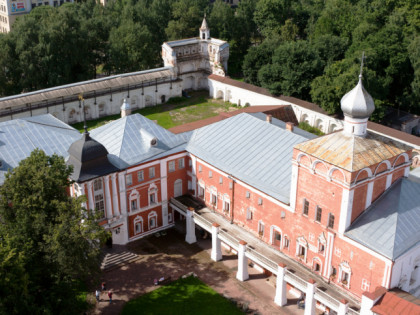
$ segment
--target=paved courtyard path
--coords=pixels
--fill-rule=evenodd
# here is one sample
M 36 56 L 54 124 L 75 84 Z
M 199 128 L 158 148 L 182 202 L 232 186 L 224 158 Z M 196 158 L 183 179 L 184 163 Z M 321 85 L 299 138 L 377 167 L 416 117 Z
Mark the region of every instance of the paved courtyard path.
M 219 262 L 213 262 L 210 258 L 211 239 L 201 239 L 195 244 L 190 245 L 184 242 L 185 236 L 176 230 L 172 229 L 167 231 L 167 235 L 158 237 L 151 236 L 132 243 L 123 248 L 114 248 L 113 251 L 130 251 L 138 255 L 138 259 L 126 265 L 102 272 L 101 282 L 105 281 L 107 288 L 113 290 L 113 300 L 110 304 L 106 292 L 101 292 L 100 301 L 92 311 L 92 314 L 120 314 L 125 303 L 130 300 L 158 288 L 152 284 L 155 278 L 171 276 L 172 280 L 193 271 L 201 280 L 221 294 L 248 305 L 253 314 L 269 315 L 274 314 L 303 314 L 303 310 L 298 310 L 296 306 L 297 299 L 292 296 L 288 296 L 288 305 L 282 308 L 275 305 L 274 300 L 275 289 L 271 282 L 267 281 L 268 277 L 249 267 L 250 279 L 244 282 L 236 280 L 237 256 L 226 251 L 223 252 L 223 260 Z

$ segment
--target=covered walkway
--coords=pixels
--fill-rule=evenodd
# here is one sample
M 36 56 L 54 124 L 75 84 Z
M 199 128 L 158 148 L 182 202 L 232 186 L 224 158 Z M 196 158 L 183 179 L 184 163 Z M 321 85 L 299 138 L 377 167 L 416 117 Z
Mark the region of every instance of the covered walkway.
M 286 292 L 287 284 L 297 289 L 306 295 L 305 302 L 305 315 L 315 314 L 316 301 L 341 315 L 349 314 L 354 315 L 359 313 L 360 304 L 353 298 L 333 285 L 328 284 L 322 277 L 317 275 L 284 254 L 259 239 L 251 233 L 228 221 L 220 215 L 209 209 L 204 207 L 194 199 L 188 196 L 183 196 L 176 199 L 172 198 L 170 202 L 171 207 L 186 217 L 186 235 L 185 239 L 189 244 L 196 242 L 195 224 L 212 234 L 212 242 L 211 257 L 215 262 L 222 259 L 221 246 L 222 242 L 236 252 L 238 256 L 237 280 L 244 281 L 249 278 L 248 269 L 248 259 L 259 266 L 277 276 L 275 297 L 274 302 L 281 307 L 287 304 Z

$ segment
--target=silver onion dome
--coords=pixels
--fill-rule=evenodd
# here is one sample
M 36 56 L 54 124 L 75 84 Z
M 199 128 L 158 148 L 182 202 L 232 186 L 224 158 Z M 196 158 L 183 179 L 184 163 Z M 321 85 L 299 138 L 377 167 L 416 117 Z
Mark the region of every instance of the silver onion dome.
M 343 96 L 341 100 L 341 108 L 345 116 L 348 116 L 352 118 L 369 118 L 375 109 L 374 101 L 370 94 L 364 89 L 362 82 L 362 75 L 359 75 L 359 81 L 357 85 L 350 91 Z

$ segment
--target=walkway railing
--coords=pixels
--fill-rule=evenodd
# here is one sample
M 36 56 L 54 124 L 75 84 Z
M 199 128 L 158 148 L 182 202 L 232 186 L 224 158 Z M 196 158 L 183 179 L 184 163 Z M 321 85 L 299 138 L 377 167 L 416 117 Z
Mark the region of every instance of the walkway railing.
M 239 245 L 239 240 L 234 237 L 230 235 L 226 232 L 222 230 L 220 230 L 219 233 L 219 237 L 221 241 L 222 241 L 236 250 L 238 250 Z
M 304 292 L 306 292 L 307 284 L 307 282 L 302 279 L 294 274 L 290 271 L 286 269 L 285 272 L 285 281 L 289 283 L 298 289 Z
M 245 253 L 247 257 L 259 264 L 263 267 L 275 274 L 277 274 L 278 270 L 278 264 L 273 261 L 270 259 L 259 253 L 255 250 L 248 246 L 247 245 L 246 253 Z
M 188 207 L 183 204 L 179 201 L 174 198 L 171 198 L 170 201 L 171 204 L 177 208 L 177 210 L 183 212 L 184 215 L 186 215 L 186 211 L 188 210 Z
M 195 213 L 194 215 L 194 219 L 197 225 L 201 226 L 204 229 L 211 233 L 212 231 L 212 223 L 203 217 Z
M 315 299 L 318 301 L 334 310 L 338 310 L 340 304 L 337 300 L 333 298 L 329 295 L 318 288 L 315 288 Z
M 347 315 L 359 315 L 359 312 L 356 311 L 350 308 L 348 308 Z

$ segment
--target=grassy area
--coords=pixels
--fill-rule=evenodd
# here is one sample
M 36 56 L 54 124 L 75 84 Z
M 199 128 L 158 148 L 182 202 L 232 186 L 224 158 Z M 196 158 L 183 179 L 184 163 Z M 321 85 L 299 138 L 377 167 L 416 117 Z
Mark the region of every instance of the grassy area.
M 152 120 L 156 120 L 158 124 L 167 129 L 172 127 L 218 115 L 220 113 L 230 111 L 237 109 L 233 104 L 220 100 L 212 99 L 208 96 L 208 91 L 200 91 L 196 92 L 192 92 L 189 98 L 183 97 L 170 98 L 166 104 L 143 108 L 135 111 L 132 113 L 138 113 Z M 88 130 L 96 128 L 121 117 L 120 114 L 100 118 L 96 120 L 87 121 Z M 83 132 L 83 122 L 72 125 L 75 128 Z
M 308 123 L 304 122 L 300 122 L 298 126 L 299 128 L 316 135 L 321 136 L 325 134 L 319 129 L 311 126 Z
M 184 279 L 180 279 L 131 301 L 126 304 L 122 312 L 123 315 L 138 314 L 146 314 L 150 315 L 157 314 L 181 314 L 186 315 L 190 314 L 211 315 L 217 314 L 218 315 L 227 314 L 231 315 L 238 314 L 244 314 L 231 302 L 220 295 L 197 278 L 189 277 Z

